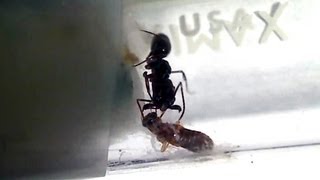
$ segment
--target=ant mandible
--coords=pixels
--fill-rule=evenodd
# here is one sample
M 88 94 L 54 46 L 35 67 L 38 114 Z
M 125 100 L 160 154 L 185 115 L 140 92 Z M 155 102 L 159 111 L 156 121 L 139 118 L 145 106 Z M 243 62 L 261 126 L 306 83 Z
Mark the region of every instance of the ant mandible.
M 151 70 L 151 74 L 148 74 L 146 70 L 143 74 L 145 81 L 146 88 L 151 100 L 145 99 L 137 99 L 138 107 L 139 105 L 141 115 L 143 116 L 143 111 L 147 109 L 159 109 L 162 111 L 161 118 L 167 109 L 178 110 L 180 113 L 182 110 L 179 120 L 183 117 L 185 110 L 185 102 L 183 89 L 182 82 L 180 82 L 175 89 L 172 82 L 169 78 L 171 73 L 181 73 L 183 78 L 186 83 L 186 87 L 188 92 L 188 86 L 186 77 L 184 72 L 180 70 L 178 71 L 172 71 L 168 61 L 164 60 L 163 58 L 167 57 L 171 50 L 171 44 L 169 39 L 166 35 L 161 33 L 157 34 L 148 31 L 140 30 L 153 35 L 151 46 L 151 50 L 149 54 L 145 60 L 133 66 L 136 67 L 146 62 L 147 64 L 144 68 Z M 176 94 L 180 87 L 183 105 L 182 109 L 179 105 L 174 104 Z M 141 110 L 140 102 L 148 102 L 145 104 Z M 150 81 L 152 86 L 152 96 L 150 90 Z

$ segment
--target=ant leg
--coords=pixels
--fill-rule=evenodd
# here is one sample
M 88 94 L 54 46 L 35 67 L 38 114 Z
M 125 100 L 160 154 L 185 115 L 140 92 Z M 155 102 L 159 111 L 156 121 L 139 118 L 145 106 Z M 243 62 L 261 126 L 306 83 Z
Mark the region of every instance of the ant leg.
M 161 148 L 161 152 L 163 152 L 168 148 L 169 144 L 165 139 L 161 138 L 158 136 L 157 139 L 162 145 Z
M 185 112 L 185 104 L 184 93 L 183 89 L 182 82 L 179 82 L 178 86 L 176 87 L 174 92 L 174 96 L 176 96 L 176 94 L 179 88 L 181 89 L 181 93 L 183 106 L 181 110 L 181 107 L 178 105 L 173 105 L 169 107 L 170 109 L 177 110 L 180 112 L 181 112 L 181 114 L 178 120 L 179 123 L 182 118 Z M 164 110 L 160 116 L 161 119 L 164 114 L 166 110 Z
M 145 83 L 148 94 L 150 98 L 151 100 L 152 98 L 150 91 L 150 84 L 148 78 L 148 76 L 146 70 L 143 74 L 143 75 L 145 79 Z
M 161 151 L 162 152 L 163 152 L 168 148 L 169 144 L 168 142 L 162 142 Z
M 143 111 L 147 109 L 157 109 L 157 108 L 154 104 L 150 103 L 149 104 L 145 104 L 142 109 L 143 109 Z
M 161 118 L 162 118 L 163 114 L 164 116 L 165 111 L 160 111 L 162 112 L 160 116 L 158 117 Z
M 142 118 L 144 118 L 143 111 L 139 102 L 153 102 L 151 100 L 143 99 L 137 99 L 136 101 L 138 105 L 141 115 Z
M 165 107 L 163 104 L 163 106 L 159 108 L 161 112 L 161 115 L 158 117 L 162 118 L 162 117 L 168 108 L 167 104 Z M 170 107 L 169 106 L 169 108 L 170 108 Z
M 178 123 L 180 123 L 180 121 L 182 118 L 185 112 L 185 104 L 184 93 L 183 89 L 182 82 L 180 82 L 175 90 L 175 96 L 180 86 L 182 99 L 183 105 L 182 112 L 178 120 Z
M 178 110 L 179 112 L 180 113 L 182 109 L 181 108 L 179 105 L 173 105 L 169 108 L 173 110 Z
M 170 72 L 173 74 L 174 73 L 181 73 L 184 81 L 185 81 L 186 89 L 186 90 L 189 94 L 193 94 L 192 93 L 189 89 L 187 78 L 184 72 L 185 71 L 179 70 L 175 71 Z

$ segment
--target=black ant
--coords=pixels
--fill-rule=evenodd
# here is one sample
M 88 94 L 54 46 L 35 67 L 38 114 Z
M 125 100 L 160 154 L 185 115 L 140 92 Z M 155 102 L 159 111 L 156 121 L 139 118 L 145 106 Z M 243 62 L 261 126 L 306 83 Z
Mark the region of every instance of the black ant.
M 214 143 L 211 138 L 207 135 L 199 131 L 192 130 L 185 128 L 181 125 L 179 120 L 176 124 L 168 123 L 163 123 L 161 119 L 156 112 L 149 112 L 146 116 L 142 116 L 142 125 L 150 130 L 157 137 L 158 141 L 162 143 L 161 152 L 164 152 L 168 148 L 169 144 L 179 147 L 181 147 L 193 152 L 203 152 L 208 151 L 213 149 Z
M 151 74 L 149 74 L 145 71 L 143 75 L 145 79 L 146 88 L 151 100 L 145 99 L 137 99 L 137 102 L 140 108 L 141 115 L 143 116 L 143 111 L 147 109 L 159 109 L 162 111 L 161 118 L 167 109 L 178 110 L 179 112 L 183 111 L 182 112 L 179 119 L 180 120 L 184 114 L 185 110 L 185 103 L 183 89 L 181 81 L 175 89 L 172 82 L 169 78 L 171 73 L 181 73 L 186 84 L 187 90 L 188 90 L 187 80 L 184 71 L 172 71 L 171 67 L 167 61 L 163 59 L 170 53 L 171 49 L 171 44 L 169 39 L 166 35 L 161 33 L 157 34 L 148 31 L 142 30 L 142 31 L 153 35 L 151 46 L 151 50 L 149 54 L 145 60 L 133 66 L 136 67 L 146 62 L 148 64 L 144 67 L 151 70 Z M 182 101 L 183 105 L 182 109 L 179 105 L 174 104 L 176 94 L 179 88 L 181 89 Z M 140 102 L 147 102 L 141 110 Z M 152 86 L 152 94 L 151 96 L 150 89 L 150 81 Z

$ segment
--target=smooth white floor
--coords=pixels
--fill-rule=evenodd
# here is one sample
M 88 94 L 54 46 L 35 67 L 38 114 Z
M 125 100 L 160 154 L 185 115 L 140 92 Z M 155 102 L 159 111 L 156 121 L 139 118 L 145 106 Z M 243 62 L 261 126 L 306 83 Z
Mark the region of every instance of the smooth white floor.
M 320 177 L 319 169 L 320 163 L 320 146 L 306 146 L 302 147 L 288 148 L 279 149 L 241 152 L 232 154 L 228 157 L 217 157 L 213 160 L 201 162 L 187 163 L 176 163 L 158 166 L 150 168 L 146 167 L 138 170 L 128 170 L 118 171 L 112 174 L 107 174 L 106 178 L 96 178 L 96 180 L 109 179 L 140 179 L 146 179 L 150 180 L 159 179 L 220 179 L 218 180 L 226 179 L 288 179 L 319 179 Z

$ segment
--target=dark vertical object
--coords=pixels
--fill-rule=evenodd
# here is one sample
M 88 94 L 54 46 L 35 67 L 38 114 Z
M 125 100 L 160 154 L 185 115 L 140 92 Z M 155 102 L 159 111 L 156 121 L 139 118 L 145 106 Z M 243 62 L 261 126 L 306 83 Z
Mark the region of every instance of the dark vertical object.
M 70 0 L 42 1 L 38 0 L 30 1 L 13 1 L 0 1 L 0 80 L 1 84 L 0 119 L 0 177 L 9 179 L 21 177 L 47 179 L 51 178 L 59 179 L 95 177 L 105 176 L 108 145 L 108 129 L 110 122 L 110 110 L 113 99 L 115 77 L 120 66 L 121 18 L 121 1 L 116 0 L 100 1 Z

